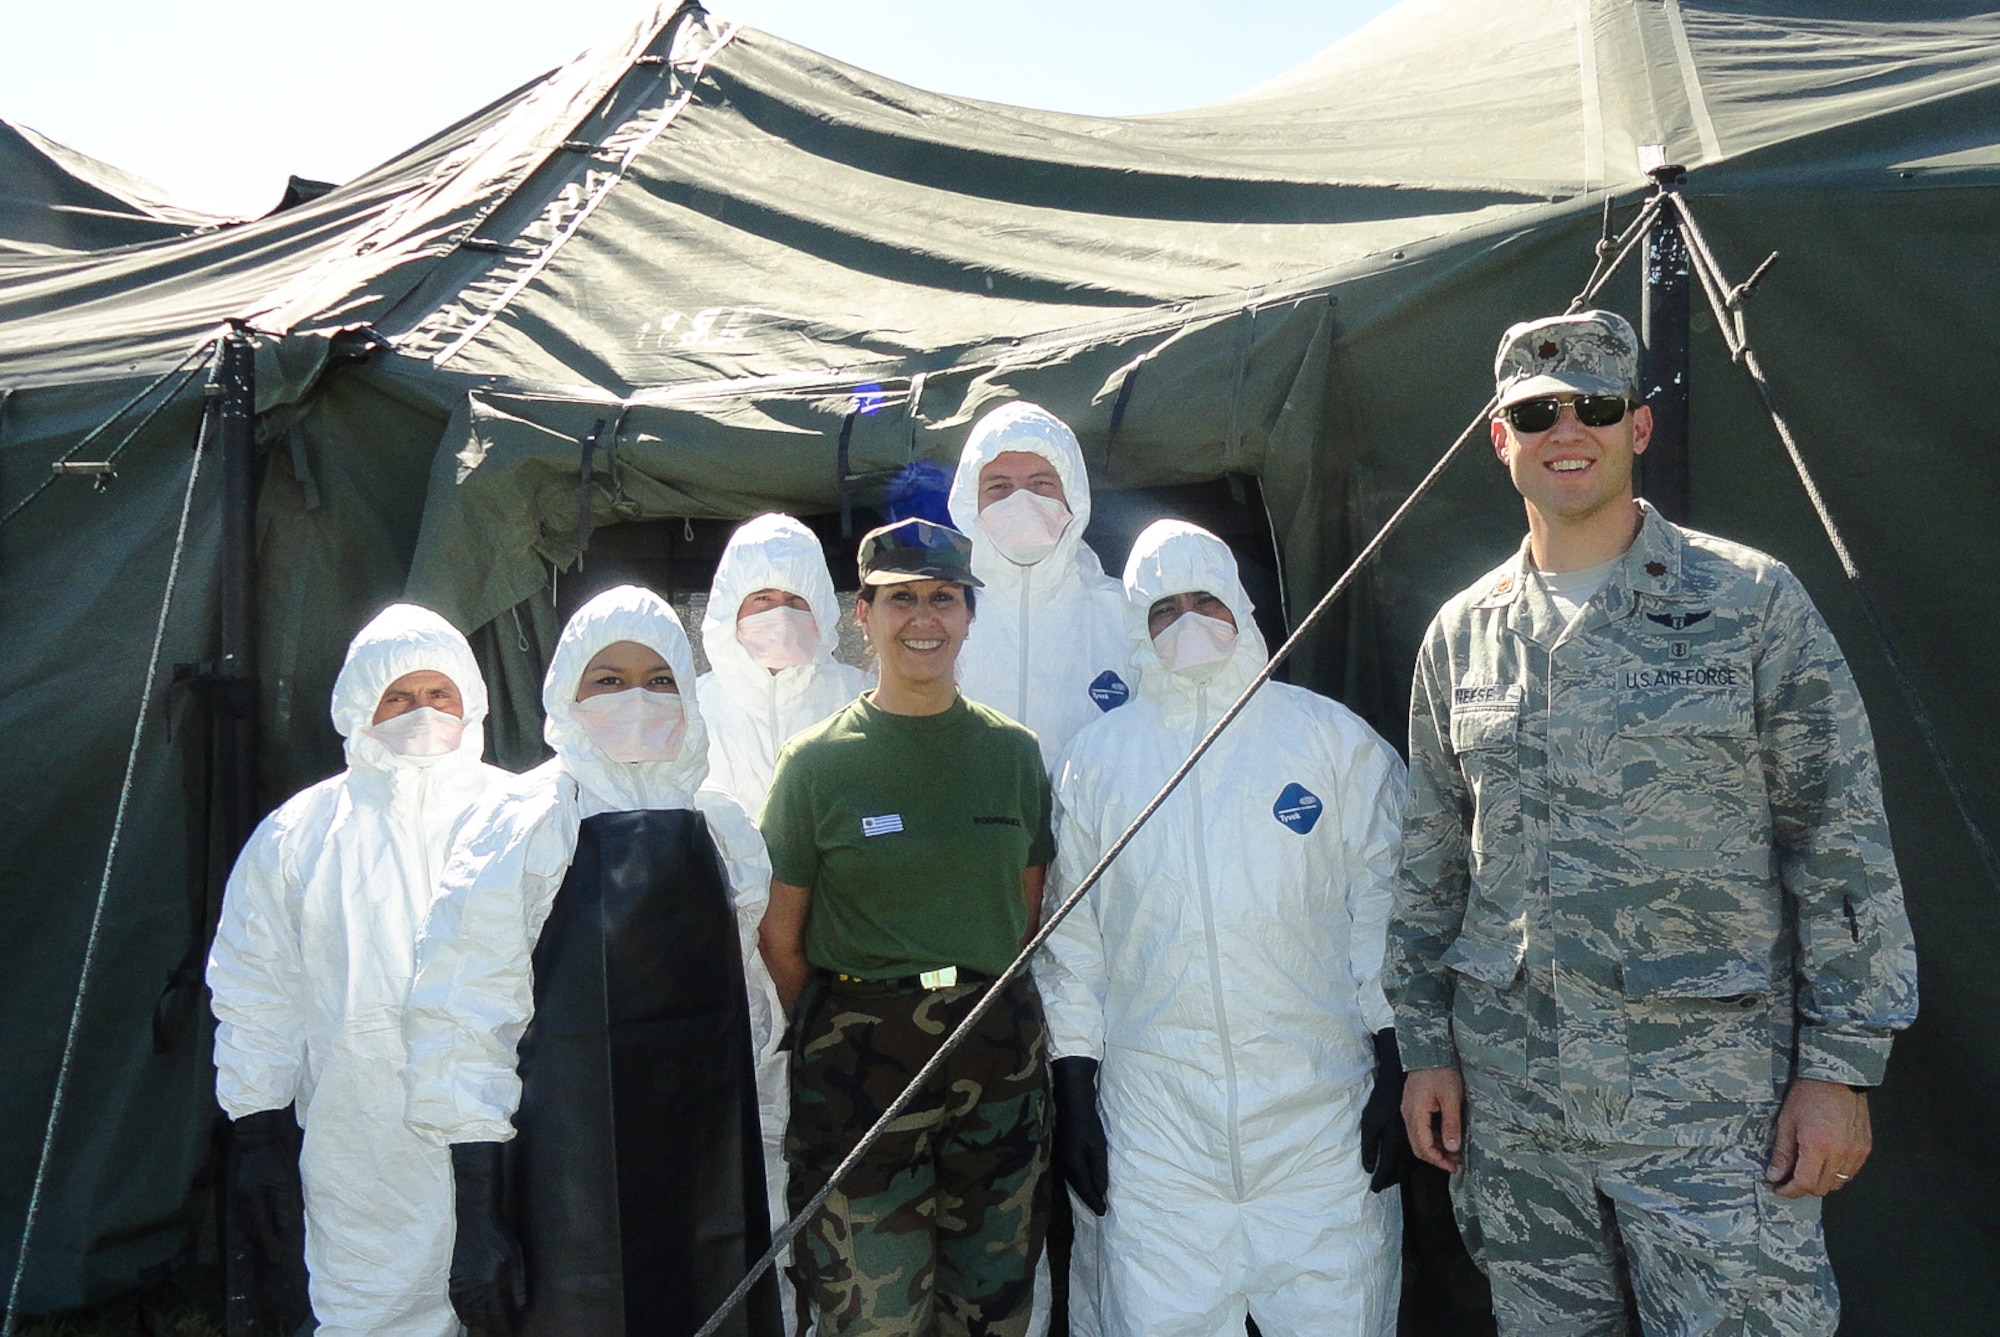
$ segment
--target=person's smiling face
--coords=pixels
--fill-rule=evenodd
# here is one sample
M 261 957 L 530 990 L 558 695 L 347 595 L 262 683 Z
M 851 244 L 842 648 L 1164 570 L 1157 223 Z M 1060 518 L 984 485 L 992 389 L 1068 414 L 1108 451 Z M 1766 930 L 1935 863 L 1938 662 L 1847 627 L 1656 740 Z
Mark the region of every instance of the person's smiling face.
M 1576 394 L 1556 395 L 1564 403 L 1553 426 L 1541 432 L 1524 432 L 1512 426 L 1504 412 L 1491 421 L 1491 436 L 1495 451 L 1526 503 L 1550 523 L 1573 525 L 1586 522 L 1610 506 L 1627 505 L 1632 494 L 1634 461 L 1647 447 L 1652 429 L 1651 410 L 1643 405 L 1630 408 L 1618 422 L 1599 428 L 1581 424 L 1572 406 Z
M 636 642 L 620 641 L 606 646 L 591 659 L 582 676 L 574 699 L 579 701 L 640 686 L 650 691 L 678 694 L 679 690 L 671 668 L 659 653 Z
M 877 653 L 882 675 L 913 685 L 951 680 L 959 651 L 969 631 L 971 616 L 963 587 L 951 581 L 919 580 L 880 586 L 873 599 L 856 601 L 857 622 Z

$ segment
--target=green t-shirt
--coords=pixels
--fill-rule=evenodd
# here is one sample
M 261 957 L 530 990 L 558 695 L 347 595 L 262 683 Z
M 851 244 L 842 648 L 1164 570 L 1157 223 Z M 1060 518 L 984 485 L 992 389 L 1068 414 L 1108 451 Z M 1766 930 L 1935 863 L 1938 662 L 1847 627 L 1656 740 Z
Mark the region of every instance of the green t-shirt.
M 995 711 L 962 698 L 938 715 L 910 716 L 885 713 L 863 697 L 790 741 L 781 752 L 760 822 L 777 880 L 811 889 L 813 896 L 805 937 L 806 955 L 815 966 L 864 978 L 899 977 L 953 965 L 998 974 L 1016 957 L 1028 922 L 1020 888 L 1023 870 L 1050 862 L 1052 797 L 1034 733 Z

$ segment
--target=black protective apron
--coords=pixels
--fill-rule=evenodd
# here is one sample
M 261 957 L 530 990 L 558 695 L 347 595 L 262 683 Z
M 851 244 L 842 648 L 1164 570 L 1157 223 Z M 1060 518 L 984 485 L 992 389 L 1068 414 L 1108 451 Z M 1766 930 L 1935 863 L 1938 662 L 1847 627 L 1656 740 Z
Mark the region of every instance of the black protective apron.
M 675 808 L 605 814 L 582 821 L 575 855 L 533 952 L 534 1017 L 518 1048 L 522 1091 L 514 1150 L 514 1206 L 529 1276 L 530 1302 L 521 1324 L 522 1337 L 671 1337 L 696 1331 L 770 1243 L 745 983 L 736 920 L 721 862 L 702 813 Z M 720 1331 L 733 1337 L 773 1337 L 780 1332 L 775 1286 L 769 1272 Z

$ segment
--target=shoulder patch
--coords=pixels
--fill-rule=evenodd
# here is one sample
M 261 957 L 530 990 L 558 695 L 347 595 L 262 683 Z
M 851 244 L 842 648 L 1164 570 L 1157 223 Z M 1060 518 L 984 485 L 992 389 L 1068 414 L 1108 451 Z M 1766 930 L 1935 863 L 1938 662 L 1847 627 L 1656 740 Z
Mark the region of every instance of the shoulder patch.
M 1130 688 L 1115 671 L 1106 669 L 1089 684 L 1088 693 L 1101 712 L 1107 712 L 1127 703 L 1131 696 Z
M 1282 791 L 1273 807 L 1273 814 L 1277 821 L 1300 836 L 1306 835 L 1314 828 L 1323 810 L 1322 799 L 1294 781 Z

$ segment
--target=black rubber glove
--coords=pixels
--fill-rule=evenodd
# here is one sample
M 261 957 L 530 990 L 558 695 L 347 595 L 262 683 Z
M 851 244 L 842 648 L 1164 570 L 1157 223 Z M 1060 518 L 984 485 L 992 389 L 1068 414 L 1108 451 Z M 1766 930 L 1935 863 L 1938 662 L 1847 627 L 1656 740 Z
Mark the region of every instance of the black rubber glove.
M 1098 1105 L 1096 1087 L 1099 1061 L 1085 1057 L 1064 1057 L 1052 1062 L 1056 1118 L 1053 1149 L 1056 1167 L 1064 1182 L 1095 1215 L 1103 1216 L 1107 1209 L 1108 1173 L 1108 1144 Z
M 1370 1191 L 1378 1193 L 1406 1179 L 1415 1161 L 1401 1111 L 1405 1077 L 1393 1028 L 1384 1028 L 1373 1035 L 1376 1062 L 1374 1086 L 1363 1109 L 1360 1122 L 1362 1167 L 1371 1174 Z
M 447 1291 L 453 1309 L 472 1337 L 513 1337 L 518 1314 L 527 1304 L 527 1284 L 521 1248 L 503 1213 L 503 1144 L 496 1141 L 452 1144 L 451 1153 L 455 1192 L 456 1228 Z
M 281 1265 L 296 1251 L 303 1211 L 296 1122 L 289 1107 L 255 1112 L 233 1120 L 230 1127 L 231 1167 L 229 1190 L 231 1210 L 237 1214 L 243 1233 L 265 1264 Z

